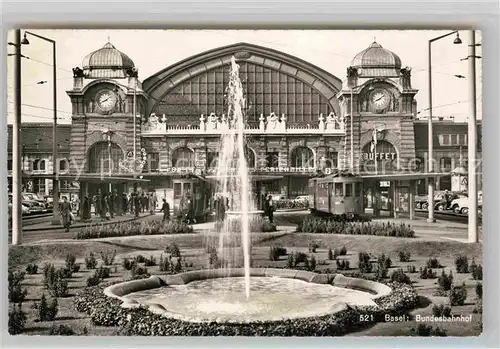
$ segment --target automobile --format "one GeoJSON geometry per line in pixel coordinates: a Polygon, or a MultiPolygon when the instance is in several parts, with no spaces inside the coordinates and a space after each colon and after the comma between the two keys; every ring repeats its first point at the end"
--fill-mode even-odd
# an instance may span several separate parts
{"type": "Polygon", "coordinates": [[[283,195],[279,194],[270,194],[272,199],[272,201],[279,201],[284,200],[287,198],[283,195]]]}
{"type": "MultiPolygon", "coordinates": [[[[43,206],[37,201],[30,199],[30,196],[22,194],[21,193],[22,201],[22,205],[28,208],[29,212],[29,214],[47,212],[46,208],[43,206]]],[[[9,194],[9,202],[12,202],[12,194],[9,194]]]]}
{"type": "Polygon", "coordinates": [[[47,201],[42,197],[34,193],[22,193],[23,198],[27,200],[29,200],[36,201],[42,208],[46,209],[48,208],[47,201]]]}
{"type": "Polygon", "coordinates": [[[309,196],[307,195],[302,195],[298,196],[293,199],[292,198],[292,202],[299,203],[305,203],[309,201],[309,196]]]}
{"type": "MultiPolygon", "coordinates": [[[[455,199],[462,197],[464,193],[448,192],[448,201],[445,200],[445,191],[436,191],[434,198],[434,210],[440,211],[444,211],[452,208],[451,202],[455,199]]],[[[428,210],[428,196],[416,196],[415,201],[415,205],[416,209],[428,210]]]]}
{"type": "MultiPolygon", "coordinates": [[[[453,200],[450,205],[451,208],[455,213],[468,214],[469,210],[468,205],[469,204],[468,200],[468,196],[464,193],[462,196],[453,200]]],[[[478,191],[478,211],[480,208],[482,212],[482,191],[478,191]]]]}
{"type": "MultiPolygon", "coordinates": [[[[29,215],[30,213],[28,206],[27,206],[24,204],[22,204],[21,207],[22,211],[22,215],[29,215]]],[[[8,205],[8,213],[10,217],[12,213],[12,202],[9,202],[8,205]]]]}

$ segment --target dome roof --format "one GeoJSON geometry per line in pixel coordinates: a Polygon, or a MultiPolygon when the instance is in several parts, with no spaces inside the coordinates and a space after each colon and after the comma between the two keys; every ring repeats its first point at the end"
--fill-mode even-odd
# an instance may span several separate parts
{"type": "Polygon", "coordinates": [[[126,54],[116,49],[109,41],[101,48],[88,54],[83,60],[82,64],[85,76],[88,78],[123,78],[127,76],[127,71],[135,67],[134,63],[126,54]]]}
{"type": "Polygon", "coordinates": [[[362,68],[359,76],[398,76],[401,68],[401,60],[399,56],[390,50],[384,49],[381,45],[374,41],[369,47],[356,55],[351,62],[351,67],[362,68]]]}

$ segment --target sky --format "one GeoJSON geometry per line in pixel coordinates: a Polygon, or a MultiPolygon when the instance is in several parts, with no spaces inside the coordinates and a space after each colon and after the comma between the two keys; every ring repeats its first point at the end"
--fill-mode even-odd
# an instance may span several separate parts
{"type": "MultiPolygon", "coordinates": [[[[428,40],[451,31],[435,30],[241,30],[48,30],[29,29],[33,32],[56,41],[57,79],[57,106],[59,123],[71,123],[71,102],[65,91],[71,90],[73,83],[72,67],[81,66],[83,58],[89,53],[103,47],[109,40],[116,48],[129,56],[138,68],[141,81],[170,65],[196,54],[219,47],[241,42],[245,42],[271,48],[303,59],[327,71],[342,80],[346,79],[346,70],[355,55],[366,48],[375,40],[384,47],[399,55],[403,66],[412,67],[412,87],[419,90],[416,96],[417,108],[422,116],[428,115],[428,40]]],[[[469,113],[468,78],[468,62],[462,59],[468,56],[469,31],[460,31],[462,44],[454,45],[455,34],[432,43],[433,116],[455,116],[456,120],[465,121],[469,113]],[[461,79],[454,76],[461,75],[467,77],[461,79]]],[[[22,54],[30,58],[22,60],[22,122],[52,122],[53,111],[52,44],[28,35],[30,45],[22,45],[22,54]]],[[[14,57],[10,56],[8,60],[8,124],[12,123],[14,115],[13,90],[13,73],[14,57]]],[[[477,73],[477,117],[482,118],[481,61],[476,61],[477,73]]],[[[476,43],[482,43],[480,32],[476,31],[476,43]]],[[[13,42],[15,33],[10,31],[8,41],[13,42]]],[[[476,55],[481,56],[482,47],[478,47],[476,55]]],[[[14,46],[9,46],[9,53],[14,53],[14,46]]]]}

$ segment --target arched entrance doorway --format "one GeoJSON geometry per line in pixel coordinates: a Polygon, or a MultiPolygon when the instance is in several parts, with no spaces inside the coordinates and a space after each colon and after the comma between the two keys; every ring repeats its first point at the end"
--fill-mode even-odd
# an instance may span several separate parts
{"type": "Polygon", "coordinates": [[[99,190],[103,193],[109,193],[115,191],[118,193],[122,193],[126,191],[126,183],[111,183],[111,180],[106,181],[106,177],[117,177],[121,172],[120,164],[122,164],[125,156],[124,152],[120,146],[114,142],[100,141],[91,146],[87,153],[87,173],[95,174],[100,176],[102,180],[88,184],[88,188],[86,190],[91,196],[96,194],[99,190]]]}
{"type": "Polygon", "coordinates": [[[374,148],[372,142],[365,145],[362,150],[360,165],[360,170],[363,172],[376,172],[380,174],[391,172],[397,170],[399,162],[397,149],[392,144],[386,141],[378,141],[374,148]]]}

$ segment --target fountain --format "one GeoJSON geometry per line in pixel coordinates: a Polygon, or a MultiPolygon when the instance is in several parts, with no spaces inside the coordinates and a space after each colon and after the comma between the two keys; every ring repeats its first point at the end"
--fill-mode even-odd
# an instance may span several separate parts
{"type": "Polygon", "coordinates": [[[135,307],[146,304],[151,311],[169,317],[192,322],[246,323],[260,321],[280,321],[284,319],[301,318],[335,313],[346,308],[350,304],[375,306],[374,299],[389,294],[392,289],[382,284],[370,281],[345,277],[339,274],[329,276],[301,270],[264,268],[252,268],[250,257],[250,218],[262,212],[256,210],[250,194],[250,177],[245,156],[244,120],[245,100],[239,74],[239,67],[232,56],[229,85],[226,91],[228,104],[228,126],[221,136],[219,159],[216,175],[218,199],[228,204],[227,219],[217,224],[218,254],[223,262],[213,269],[208,269],[163,276],[152,276],[146,280],[136,280],[114,285],[105,289],[106,295],[123,300],[122,307],[135,307]],[[239,268],[234,259],[238,252],[243,254],[243,268],[239,268]],[[241,225],[241,234],[239,238],[233,228],[235,222],[241,225]],[[236,239],[241,238],[241,245],[236,239]]]}

